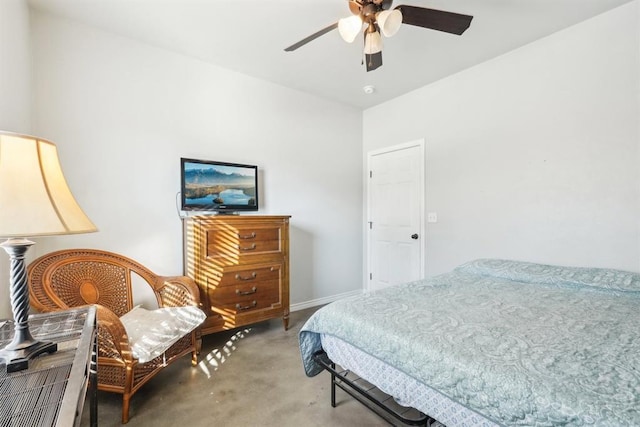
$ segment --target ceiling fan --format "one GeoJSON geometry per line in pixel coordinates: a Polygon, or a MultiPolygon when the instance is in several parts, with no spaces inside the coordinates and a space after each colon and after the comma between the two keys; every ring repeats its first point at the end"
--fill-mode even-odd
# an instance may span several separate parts
{"type": "Polygon", "coordinates": [[[353,16],[344,18],[284,49],[287,52],[295,50],[315,39],[337,28],[342,38],[349,43],[353,42],[362,29],[364,36],[364,53],[367,72],[374,70],[382,65],[382,42],[380,32],[387,37],[393,36],[399,29],[402,23],[454,34],[461,35],[470,25],[473,16],[407,5],[400,5],[391,11],[392,0],[349,0],[349,8],[353,16]]]}

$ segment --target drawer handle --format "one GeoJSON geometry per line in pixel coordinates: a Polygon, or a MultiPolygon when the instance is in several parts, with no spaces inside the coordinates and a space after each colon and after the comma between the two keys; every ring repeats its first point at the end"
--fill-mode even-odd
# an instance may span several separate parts
{"type": "Polygon", "coordinates": [[[236,304],[236,309],[239,310],[248,310],[257,306],[257,301],[253,300],[251,304],[247,306],[242,306],[240,303],[236,304]]]}
{"type": "Polygon", "coordinates": [[[245,247],[239,246],[240,251],[247,251],[254,250],[256,249],[256,245],[254,242],[251,246],[247,247],[245,247]]]}
{"type": "Polygon", "coordinates": [[[239,274],[236,274],[235,277],[236,280],[245,281],[253,280],[257,277],[257,273],[252,271],[251,276],[243,276],[239,274]]]}
{"type": "Polygon", "coordinates": [[[241,291],[240,289],[236,289],[235,293],[238,295],[243,296],[249,295],[253,294],[257,292],[257,288],[255,286],[253,287],[252,287],[250,291],[241,291]]]}
{"type": "Polygon", "coordinates": [[[237,235],[238,239],[242,239],[245,240],[249,239],[253,239],[256,237],[256,233],[254,232],[250,233],[252,234],[246,235],[242,235],[238,233],[237,235]]]}

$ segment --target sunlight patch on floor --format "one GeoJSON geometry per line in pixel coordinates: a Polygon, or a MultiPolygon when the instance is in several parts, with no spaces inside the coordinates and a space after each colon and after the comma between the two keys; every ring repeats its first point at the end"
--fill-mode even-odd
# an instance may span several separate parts
{"type": "Polygon", "coordinates": [[[251,332],[251,328],[246,328],[238,331],[225,343],[223,347],[214,349],[205,356],[202,359],[198,364],[198,366],[203,373],[209,378],[211,378],[213,372],[217,371],[232,353],[238,348],[235,346],[251,332]]]}

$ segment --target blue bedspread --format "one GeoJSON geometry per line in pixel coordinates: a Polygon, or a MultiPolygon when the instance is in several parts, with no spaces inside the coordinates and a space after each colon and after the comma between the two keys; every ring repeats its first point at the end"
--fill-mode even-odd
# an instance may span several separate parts
{"type": "Polygon", "coordinates": [[[321,372],[310,356],[320,348],[320,333],[333,335],[382,360],[498,424],[525,426],[640,426],[640,274],[606,269],[569,268],[502,260],[478,260],[462,265],[450,273],[337,301],[317,311],[307,322],[300,333],[300,345],[305,371],[310,377],[321,372]]]}

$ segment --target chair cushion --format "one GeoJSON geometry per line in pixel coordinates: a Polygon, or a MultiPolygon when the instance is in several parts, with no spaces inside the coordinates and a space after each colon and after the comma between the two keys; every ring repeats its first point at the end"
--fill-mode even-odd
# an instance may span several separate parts
{"type": "Polygon", "coordinates": [[[126,330],[133,355],[141,363],[147,362],[162,354],[178,340],[193,330],[205,320],[206,316],[200,309],[194,306],[159,308],[151,311],[139,306],[137,306],[120,318],[126,330]]]}

